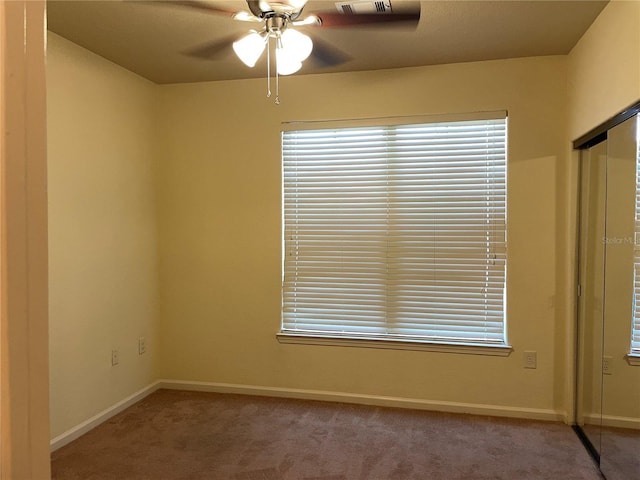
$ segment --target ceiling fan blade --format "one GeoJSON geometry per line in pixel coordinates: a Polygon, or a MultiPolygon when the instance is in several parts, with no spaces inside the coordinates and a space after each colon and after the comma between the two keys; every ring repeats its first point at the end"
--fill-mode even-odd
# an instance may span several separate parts
{"type": "Polygon", "coordinates": [[[339,65],[352,59],[352,57],[343,51],[324,41],[314,37],[313,40],[313,49],[311,55],[314,62],[321,67],[329,67],[339,65]]]}
{"type": "Polygon", "coordinates": [[[326,12],[320,12],[315,14],[322,20],[322,27],[330,27],[371,26],[394,26],[417,27],[420,17],[420,4],[416,3],[409,9],[404,9],[398,12],[380,13],[366,13],[362,14],[354,13],[326,12]]]}
{"type": "Polygon", "coordinates": [[[246,0],[248,7],[252,14],[259,18],[263,18],[263,14],[274,11],[280,13],[286,13],[293,20],[298,18],[307,2],[307,0],[276,0],[272,2],[268,0],[246,0]]]}
{"type": "Polygon", "coordinates": [[[214,60],[226,55],[232,51],[232,43],[239,38],[235,35],[233,36],[229,36],[223,39],[205,43],[201,45],[182,52],[185,55],[199,59],[214,60]]]}
{"type": "Polygon", "coordinates": [[[218,7],[212,3],[196,0],[133,0],[137,3],[152,5],[178,6],[185,7],[207,13],[227,15],[232,16],[238,12],[218,7]]]}
{"type": "Polygon", "coordinates": [[[247,0],[247,4],[249,9],[253,15],[260,18],[263,12],[259,0],[247,0]]]}

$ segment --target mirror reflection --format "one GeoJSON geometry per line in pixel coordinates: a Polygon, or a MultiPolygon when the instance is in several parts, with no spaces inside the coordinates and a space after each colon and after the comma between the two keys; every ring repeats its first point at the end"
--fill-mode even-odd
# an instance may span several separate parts
{"type": "Polygon", "coordinates": [[[577,412],[577,423],[582,429],[595,455],[599,456],[601,448],[600,444],[602,375],[600,361],[602,357],[604,310],[604,250],[602,239],[605,235],[606,181],[606,162],[607,142],[605,141],[587,150],[583,150],[581,158],[581,184],[579,270],[579,346],[577,412]]]}
{"type": "Polygon", "coordinates": [[[578,373],[576,422],[581,428],[607,480],[640,479],[640,327],[640,192],[638,174],[639,161],[638,144],[638,117],[636,116],[609,130],[606,140],[582,152],[581,161],[581,172],[579,281],[580,285],[578,339],[578,373]]]}

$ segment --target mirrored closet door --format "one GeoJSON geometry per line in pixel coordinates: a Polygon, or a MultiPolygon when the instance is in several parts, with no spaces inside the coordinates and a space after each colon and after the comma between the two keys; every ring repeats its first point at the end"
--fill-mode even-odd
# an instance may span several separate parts
{"type": "Polygon", "coordinates": [[[607,480],[640,480],[640,191],[638,183],[639,150],[638,145],[639,131],[638,116],[635,115],[602,134],[581,151],[578,327],[578,344],[576,424],[585,444],[595,458],[607,480]]]}

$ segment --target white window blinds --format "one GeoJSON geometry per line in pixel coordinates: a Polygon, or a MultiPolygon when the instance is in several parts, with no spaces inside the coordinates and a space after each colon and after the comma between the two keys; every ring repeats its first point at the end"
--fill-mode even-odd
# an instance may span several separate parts
{"type": "Polygon", "coordinates": [[[349,128],[287,131],[283,133],[284,243],[283,312],[282,332],[291,334],[489,345],[505,345],[506,181],[506,117],[483,120],[349,128]]]}
{"type": "MultiPolygon", "coordinates": [[[[638,141],[636,160],[636,192],[635,215],[634,270],[634,297],[632,330],[631,343],[631,354],[640,356],[640,141],[638,141]]],[[[640,119],[637,123],[638,133],[636,138],[640,139],[640,119]]]]}

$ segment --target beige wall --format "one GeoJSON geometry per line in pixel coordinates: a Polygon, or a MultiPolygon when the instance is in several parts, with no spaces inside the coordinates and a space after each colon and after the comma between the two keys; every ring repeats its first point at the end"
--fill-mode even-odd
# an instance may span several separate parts
{"type": "Polygon", "coordinates": [[[577,162],[568,142],[640,98],[640,2],[611,2],[568,57],[545,57],[381,71],[281,78],[281,106],[265,98],[265,79],[157,87],[51,34],[48,66],[51,190],[51,359],[53,435],[61,433],[158,378],[376,395],[491,406],[525,412],[572,413],[572,371],[574,263],[577,162]],[[509,340],[516,351],[508,358],[439,353],[278,344],[275,338],[280,319],[281,231],[280,126],[283,121],[313,120],[501,110],[509,110],[509,340]],[[538,351],[538,370],[522,369],[522,351],[538,351]],[[140,334],[148,338],[150,354],[136,359],[135,343],[140,334]],[[112,369],[108,357],[112,348],[120,348],[121,364],[112,369]],[[159,262],[160,298],[155,297],[155,258],[159,262]],[[159,168],[155,171],[153,148],[157,148],[159,168]],[[155,369],[154,353],[163,352],[155,369]],[[153,323],[159,308],[159,327],[153,323]]]}
{"type": "Polygon", "coordinates": [[[157,380],[158,334],[157,327],[158,287],[155,209],[155,108],[157,86],[51,33],[48,39],[47,59],[49,198],[51,435],[55,437],[157,380]],[[138,339],[141,335],[146,338],[147,354],[138,355],[138,339]],[[119,365],[111,367],[111,349],[119,349],[119,365]]]}
{"type": "MultiPolygon", "coordinates": [[[[574,140],[631,105],[640,100],[640,1],[612,0],[605,8],[568,56],[568,99],[569,103],[568,140],[574,140]]],[[[559,271],[561,276],[559,284],[567,293],[563,308],[567,318],[572,318],[575,311],[574,297],[576,264],[573,252],[576,244],[577,194],[579,156],[575,152],[567,164],[558,171],[564,185],[564,194],[558,206],[565,226],[560,230],[559,246],[566,263],[559,271]]],[[[613,374],[604,378],[609,391],[628,390],[628,386],[638,379],[640,367],[630,367],[621,355],[613,351],[604,351],[605,355],[613,355],[613,374]]],[[[637,406],[631,407],[621,405],[612,398],[628,400],[630,396],[608,395],[604,407],[608,415],[627,418],[638,418],[637,406]]],[[[614,342],[608,341],[608,345],[628,349],[628,340],[619,340],[624,337],[617,336],[614,342]]],[[[567,323],[568,339],[572,338],[573,323],[567,323]]],[[[570,362],[565,368],[569,373],[573,367],[570,362]]],[[[570,343],[565,347],[569,352],[574,346],[570,343]]],[[[568,382],[570,396],[572,382],[568,382]]],[[[619,194],[623,190],[619,189],[615,194],[619,194]]]]}
{"type": "MultiPolygon", "coordinates": [[[[572,150],[571,142],[620,112],[640,99],[640,1],[612,0],[604,9],[567,57],[567,90],[568,94],[567,149],[572,150]]],[[[570,420],[573,416],[572,411],[575,379],[575,365],[573,361],[576,311],[575,293],[577,288],[576,275],[577,270],[575,251],[577,239],[577,210],[579,153],[575,151],[568,155],[569,162],[558,165],[557,173],[559,198],[557,207],[558,221],[558,250],[561,261],[558,267],[557,278],[559,297],[558,310],[568,343],[562,347],[567,354],[567,362],[562,369],[566,372],[565,396],[570,420]]]]}
{"type": "Polygon", "coordinates": [[[569,100],[569,131],[571,140],[577,138],[634,103],[640,99],[640,0],[612,0],[605,8],[568,56],[569,100]]]}
{"type": "Polygon", "coordinates": [[[556,253],[556,164],[566,162],[565,57],[546,57],[369,72],[294,77],[282,79],[281,106],[264,97],[266,80],[253,80],[170,86],[162,89],[159,195],[160,226],[162,362],[161,373],[164,378],[400,397],[434,401],[499,406],[527,411],[564,412],[564,376],[558,367],[566,340],[557,326],[556,253]],[[275,336],[280,324],[281,237],[280,122],[291,121],[484,111],[501,109],[509,111],[509,249],[508,294],[509,341],[516,351],[508,358],[442,353],[278,344],[275,336]],[[538,370],[524,370],[521,357],[524,350],[538,351],[538,370]]]}

